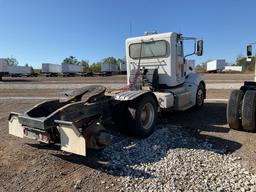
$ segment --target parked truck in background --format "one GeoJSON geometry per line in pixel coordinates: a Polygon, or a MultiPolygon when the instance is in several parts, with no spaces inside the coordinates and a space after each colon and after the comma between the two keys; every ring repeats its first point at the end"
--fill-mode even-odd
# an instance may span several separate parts
{"type": "Polygon", "coordinates": [[[227,62],[223,59],[217,59],[219,60],[215,60],[207,62],[207,67],[206,71],[209,73],[215,73],[220,72],[225,69],[226,63],[227,62]]]}
{"type": "Polygon", "coordinates": [[[99,149],[107,145],[111,142],[111,135],[106,126],[110,122],[114,122],[120,130],[138,137],[146,137],[153,133],[158,117],[158,112],[162,110],[179,111],[184,111],[191,108],[199,109],[203,106],[206,95],[206,88],[205,83],[202,77],[196,73],[189,73],[186,61],[187,57],[194,55],[201,56],[203,53],[203,41],[192,37],[185,37],[181,34],[173,32],[168,33],[152,34],[126,39],[127,86],[119,89],[107,90],[105,87],[92,85],[77,91],[64,101],[57,100],[45,101],[35,106],[24,113],[18,113],[12,112],[9,117],[9,133],[21,138],[25,137],[37,140],[41,142],[59,144],[62,150],[73,153],[85,156],[87,148],[99,149]],[[184,53],[184,41],[192,41],[194,45],[189,53],[184,53]]]}

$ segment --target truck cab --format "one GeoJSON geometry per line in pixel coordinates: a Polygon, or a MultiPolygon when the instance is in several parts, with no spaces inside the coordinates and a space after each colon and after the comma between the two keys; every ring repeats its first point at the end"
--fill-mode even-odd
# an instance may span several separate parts
{"type": "MultiPolygon", "coordinates": [[[[192,68],[187,66],[186,58],[192,55],[202,56],[203,52],[203,41],[192,37],[185,37],[181,34],[173,32],[157,34],[145,34],[147,35],[127,39],[126,42],[127,76],[127,84],[130,86],[131,90],[136,90],[138,95],[143,94],[143,91],[147,90],[152,92],[155,96],[159,104],[160,108],[183,111],[194,106],[200,108],[203,104],[206,94],[205,82],[199,74],[192,72],[192,68]],[[184,52],[184,41],[192,41],[194,44],[192,53],[185,55],[184,52]]],[[[135,98],[134,94],[130,97],[128,93],[121,93],[115,96],[117,100],[131,100],[135,98]]]]}
{"type": "MultiPolygon", "coordinates": [[[[186,64],[183,45],[185,40],[191,40],[196,41],[196,38],[185,38],[181,35],[173,32],[158,34],[153,34],[132,38],[128,38],[126,41],[126,48],[127,70],[127,80],[128,84],[132,82],[132,78],[135,74],[137,70],[139,64],[141,69],[145,68],[152,71],[152,70],[157,69],[159,78],[159,85],[163,87],[174,87],[180,85],[184,83],[189,70],[186,64]]],[[[195,51],[199,51],[201,50],[193,50],[197,55],[201,55],[203,50],[200,53],[195,51]]],[[[202,46],[202,41],[197,41],[199,46],[199,42],[202,46]]]]}

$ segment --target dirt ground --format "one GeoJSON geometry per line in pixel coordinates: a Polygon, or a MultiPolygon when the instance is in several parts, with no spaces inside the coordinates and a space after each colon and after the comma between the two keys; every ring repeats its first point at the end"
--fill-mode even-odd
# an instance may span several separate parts
{"type": "MultiPolygon", "coordinates": [[[[0,87],[0,135],[1,139],[0,148],[0,191],[74,191],[80,188],[75,186],[80,182],[86,183],[80,190],[85,191],[105,191],[109,189],[105,186],[112,186],[110,191],[117,191],[120,186],[118,179],[119,176],[113,173],[105,171],[104,166],[104,157],[100,157],[97,152],[91,151],[87,157],[81,157],[61,152],[57,146],[48,147],[39,145],[35,142],[27,139],[21,139],[8,135],[8,116],[11,111],[19,112],[23,112],[42,100],[36,97],[63,97],[66,89],[58,89],[58,84],[101,83],[117,83],[124,84],[126,80],[126,76],[114,76],[110,77],[69,77],[48,78],[44,77],[32,78],[5,78],[0,87]],[[57,88],[40,90],[17,88],[18,89],[7,88],[13,84],[17,85],[48,84],[56,84],[57,88]]],[[[230,153],[242,158],[244,165],[248,167],[251,171],[256,173],[256,168],[255,164],[256,156],[256,134],[231,130],[228,127],[226,121],[226,100],[230,93],[231,89],[211,89],[207,91],[207,101],[202,109],[198,111],[190,110],[185,112],[171,113],[164,113],[160,114],[159,119],[162,123],[180,125],[199,138],[205,139],[212,143],[214,148],[219,149],[224,149],[226,153],[230,153]]],[[[253,80],[253,74],[205,74],[204,77],[207,83],[241,83],[245,80],[253,80]]]]}
{"type": "MultiPolygon", "coordinates": [[[[34,77],[13,77],[15,78],[9,77],[4,77],[3,80],[4,83],[34,83],[32,84],[39,83],[44,83],[51,84],[58,83],[63,84],[72,82],[73,83],[82,83],[80,82],[87,83],[85,82],[91,83],[89,82],[98,83],[125,83],[126,81],[126,75],[116,75],[112,76],[107,76],[103,77],[98,76],[92,77],[79,77],[81,76],[73,77],[48,77],[44,76],[34,77]]],[[[228,74],[220,73],[214,74],[216,73],[212,73],[208,74],[201,74],[207,83],[216,82],[214,83],[220,82],[218,83],[231,82],[242,82],[246,80],[253,80],[253,74],[251,73],[234,73],[228,74]]]]}

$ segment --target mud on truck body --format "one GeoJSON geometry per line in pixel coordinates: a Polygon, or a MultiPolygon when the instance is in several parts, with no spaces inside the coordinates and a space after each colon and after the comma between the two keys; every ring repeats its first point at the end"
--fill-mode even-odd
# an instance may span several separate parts
{"type": "Polygon", "coordinates": [[[64,101],[56,100],[42,102],[26,112],[21,114],[12,112],[9,117],[9,133],[22,138],[25,137],[35,139],[41,142],[59,144],[62,150],[76,154],[86,156],[86,148],[99,149],[111,143],[112,136],[104,126],[107,122],[112,121],[122,130],[139,137],[147,137],[153,132],[157,119],[158,112],[164,110],[183,111],[193,107],[198,108],[202,107],[206,96],[205,84],[201,76],[193,72],[193,69],[187,67],[185,58],[191,55],[196,55],[201,56],[203,51],[203,41],[195,38],[188,37],[184,37],[180,34],[174,33],[164,33],[160,34],[148,34],[144,36],[129,38],[126,41],[127,77],[127,86],[119,89],[109,90],[102,86],[96,86],[92,85],[76,91],[64,101]],[[184,41],[192,41],[194,45],[192,53],[184,55],[184,41]]]}

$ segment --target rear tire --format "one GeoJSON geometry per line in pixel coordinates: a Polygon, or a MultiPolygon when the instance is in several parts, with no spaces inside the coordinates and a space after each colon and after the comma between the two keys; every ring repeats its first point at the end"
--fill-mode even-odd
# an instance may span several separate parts
{"type": "Polygon", "coordinates": [[[241,121],[241,111],[240,113],[242,101],[244,93],[240,90],[233,90],[231,93],[227,106],[227,113],[226,111],[227,117],[227,123],[228,123],[230,128],[233,129],[237,130],[241,129],[242,126],[241,121]]]}
{"type": "Polygon", "coordinates": [[[246,91],[246,93],[245,93],[242,105],[242,125],[244,130],[250,132],[254,132],[255,130],[255,124],[256,106],[256,91],[252,91],[248,90],[250,91],[246,91]]]}
{"type": "Polygon", "coordinates": [[[157,119],[157,103],[155,99],[152,95],[148,94],[144,95],[143,95],[137,99],[128,104],[127,125],[127,126],[133,135],[144,138],[147,137],[153,133],[157,119]]]}

